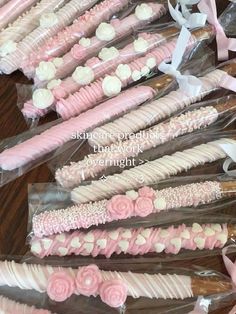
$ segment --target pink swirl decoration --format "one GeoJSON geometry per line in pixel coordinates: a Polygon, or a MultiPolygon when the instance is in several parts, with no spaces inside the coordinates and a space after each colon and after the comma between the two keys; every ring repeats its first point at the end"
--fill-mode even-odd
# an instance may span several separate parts
{"type": "Polygon", "coordinates": [[[63,271],[59,271],[52,274],[49,278],[49,279],[47,287],[47,293],[51,300],[53,300],[57,302],[62,302],[71,297],[75,290],[75,286],[74,279],[67,273],[63,271]]]}
{"type": "Polygon", "coordinates": [[[76,281],[76,288],[79,293],[86,296],[96,296],[98,292],[99,287],[102,282],[102,277],[101,273],[99,269],[96,265],[88,265],[90,266],[82,267],[80,268],[77,274],[76,281]]]}
{"type": "Polygon", "coordinates": [[[110,201],[108,202],[107,207],[108,212],[110,216],[114,219],[124,219],[132,216],[132,214],[134,210],[134,205],[132,200],[128,197],[124,195],[117,195],[113,197],[112,197],[110,201]]]}
{"type": "Polygon", "coordinates": [[[146,197],[140,197],[136,199],[135,204],[134,210],[136,215],[141,217],[145,217],[152,213],[154,209],[153,203],[151,199],[146,197]]]}
{"type": "Polygon", "coordinates": [[[112,307],[117,308],[123,305],[125,302],[127,298],[127,288],[123,281],[118,279],[119,280],[109,280],[102,283],[99,290],[102,301],[112,307]]]}

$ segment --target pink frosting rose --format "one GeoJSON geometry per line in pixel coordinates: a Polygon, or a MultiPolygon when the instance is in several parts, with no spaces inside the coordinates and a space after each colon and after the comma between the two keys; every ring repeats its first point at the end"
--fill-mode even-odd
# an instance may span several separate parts
{"type": "Polygon", "coordinates": [[[146,197],[138,197],[135,202],[134,210],[136,215],[141,217],[145,217],[152,213],[154,208],[153,203],[151,199],[146,197]]]}
{"type": "Polygon", "coordinates": [[[153,199],[155,195],[154,190],[151,188],[147,186],[140,188],[138,191],[140,197],[150,198],[153,199]]]}
{"type": "Polygon", "coordinates": [[[74,278],[64,271],[59,271],[54,273],[49,277],[47,288],[47,293],[51,300],[53,300],[57,302],[62,302],[69,298],[74,292],[75,290],[74,278]]]}
{"type": "Polygon", "coordinates": [[[78,292],[83,295],[88,296],[92,296],[90,295],[96,296],[98,292],[99,285],[100,285],[102,281],[102,277],[101,273],[99,269],[96,265],[90,265],[85,267],[81,267],[78,271],[76,278],[76,287],[78,292]]]}
{"type": "Polygon", "coordinates": [[[76,44],[76,46],[75,44],[71,50],[71,54],[74,59],[80,60],[85,57],[85,48],[82,46],[78,44],[76,44]]]}
{"type": "Polygon", "coordinates": [[[127,287],[122,280],[116,279],[118,280],[110,280],[104,281],[101,285],[99,289],[99,293],[102,301],[108,305],[112,307],[117,308],[121,306],[125,303],[127,297],[127,293],[128,291],[127,287]]]}
{"type": "Polygon", "coordinates": [[[110,201],[108,202],[107,207],[108,212],[113,219],[125,219],[132,216],[134,209],[134,205],[132,200],[128,197],[124,195],[117,195],[113,197],[112,197],[110,201]]]}

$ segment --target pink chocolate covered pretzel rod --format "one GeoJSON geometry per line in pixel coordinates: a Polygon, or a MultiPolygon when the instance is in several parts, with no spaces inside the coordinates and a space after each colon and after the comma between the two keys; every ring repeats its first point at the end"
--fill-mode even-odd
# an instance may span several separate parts
{"type": "MultiPolygon", "coordinates": [[[[62,145],[70,141],[77,132],[82,133],[89,129],[114,117],[135,107],[139,104],[151,99],[156,92],[151,87],[141,86],[141,90],[139,87],[139,95],[136,94],[136,89],[133,89],[131,93],[127,91],[117,97],[115,104],[113,99],[109,100],[101,105],[82,114],[78,117],[69,120],[52,127],[38,135],[31,138],[8,150],[6,150],[0,154],[0,167],[5,170],[11,170],[22,166],[58,148],[62,145]],[[20,154],[16,160],[15,153],[20,154]],[[129,102],[127,100],[129,96],[129,102]]],[[[165,84],[169,83],[169,76],[166,76],[165,84]]]]}
{"type": "MultiPolygon", "coordinates": [[[[61,79],[72,73],[76,66],[80,65],[94,55],[95,55],[105,46],[112,41],[120,40],[125,37],[132,34],[134,30],[142,27],[150,23],[159,18],[166,13],[167,10],[163,4],[149,2],[147,3],[143,3],[137,6],[135,12],[122,19],[113,19],[108,23],[101,23],[97,28],[93,37],[85,39],[84,38],[78,43],[73,46],[71,50],[62,57],[61,64],[56,70],[54,77],[48,77],[46,73],[41,69],[40,64],[36,69],[36,81],[47,81],[53,78],[61,79]],[[143,12],[147,12],[143,16],[143,12]]],[[[48,67],[53,60],[53,59],[48,63],[48,67]]]]}
{"type": "MultiPolygon", "coordinates": [[[[77,92],[69,96],[68,98],[59,100],[56,104],[56,110],[60,115],[64,119],[68,119],[79,114],[84,111],[89,109],[107,98],[117,95],[121,90],[123,88],[127,86],[133,82],[148,74],[159,64],[164,60],[171,60],[172,54],[175,48],[176,44],[176,38],[167,43],[156,48],[149,53],[145,56],[133,61],[128,65],[130,73],[130,76],[120,79],[116,73],[111,73],[111,75],[107,76],[103,79],[98,80],[85,87],[83,87],[77,92]],[[147,63],[150,59],[154,61],[152,64],[147,63]],[[149,64],[149,67],[146,65],[149,64]]],[[[189,44],[189,48],[193,46],[195,42],[196,44],[196,39],[192,36],[189,44]]]]}
{"type": "Polygon", "coordinates": [[[112,197],[112,196],[120,193],[122,194],[133,189],[137,189],[143,185],[151,185],[169,177],[175,175],[204,164],[226,158],[226,154],[220,146],[222,144],[236,144],[235,140],[228,138],[224,138],[206,144],[202,144],[186,150],[177,152],[171,155],[167,155],[160,158],[135,167],[116,174],[107,176],[105,180],[94,180],[88,185],[84,186],[80,186],[72,190],[71,195],[71,199],[76,203],[86,203],[92,201],[96,201],[112,197]]]}
{"type": "Polygon", "coordinates": [[[58,57],[62,55],[66,52],[78,41],[83,37],[87,37],[94,32],[99,24],[108,20],[116,13],[123,9],[129,2],[128,0],[104,0],[91,9],[82,16],[75,20],[72,25],[67,27],[45,43],[38,51],[31,53],[27,61],[23,66],[23,71],[27,74],[39,64],[39,62],[44,60],[46,61],[53,57],[58,57]]]}
{"type": "MultiPolygon", "coordinates": [[[[70,93],[74,93],[82,87],[89,84],[86,77],[86,73],[83,74],[83,72],[88,70],[92,72],[93,81],[98,79],[104,75],[109,73],[113,70],[120,64],[126,61],[130,61],[134,60],[137,56],[137,51],[136,53],[133,46],[140,42],[144,40],[148,43],[149,47],[149,51],[163,42],[164,40],[163,36],[158,34],[149,34],[145,33],[140,35],[138,40],[122,49],[119,53],[119,56],[115,57],[115,59],[104,61],[102,59],[96,58],[89,59],[85,65],[85,67],[78,67],[72,76],[65,79],[63,81],[59,80],[53,80],[48,84],[47,89],[42,90],[36,89],[33,94],[34,101],[30,100],[25,103],[23,107],[22,112],[27,118],[34,118],[38,116],[42,116],[47,113],[49,108],[45,109],[40,109],[34,106],[34,102],[36,101],[40,103],[40,105],[54,105],[59,99],[68,97],[70,93]],[[46,103],[46,99],[41,97],[42,91],[52,99],[49,104],[46,103]]],[[[105,48],[109,50],[115,48],[113,47],[110,48],[105,48]]],[[[143,52],[138,54],[139,55],[146,54],[143,52]]]]}
{"type": "Polygon", "coordinates": [[[1,7],[6,4],[6,3],[10,1],[11,0],[0,0],[0,5],[1,7]]]}
{"type": "Polygon", "coordinates": [[[51,312],[47,310],[39,309],[38,309],[33,306],[29,306],[26,304],[22,304],[14,301],[2,296],[0,296],[0,311],[5,314],[47,314],[51,314],[51,312]]]}
{"type": "Polygon", "coordinates": [[[74,294],[88,296],[100,296],[102,301],[112,307],[117,308],[123,305],[126,301],[127,295],[136,298],[145,297],[149,298],[174,299],[183,299],[201,295],[210,295],[218,293],[232,292],[233,284],[227,279],[221,279],[217,276],[208,272],[209,276],[202,276],[198,274],[186,275],[174,273],[170,274],[166,272],[158,273],[141,273],[135,272],[105,271],[101,270],[95,265],[82,266],[77,269],[63,267],[53,267],[48,265],[42,266],[43,265],[18,264],[13,261],[11,262],[6,261],[0,263],[0,284],[30,290],[32,289],[43,293],[47,292],[48,296],[54,301],[61,302],[66,300],[74,294]]]}
{"type": "MultiPolygon", "coordinates": [[[[0,33],[0,45],[5,44],[10,41],[14,43],[18,43],[21,40],[38,26],[40,22],[40,18],[42,14],[49,13],[51,14],[52,18],[55,16],[51,13],[58,10],[62,6],[66,3],[66,0],[62,0],[58,1],[55,0],[51,1],[46,0],[42,0],[39,2],[27,12],[22,15],[15,21],[0,33]]],[[[43,17],[47,17],[44,14],[43,17]]],[[[1,51],[1,46],[0,49],[1,51]]]]}
{"type": "MultiPolygon", "coordinates": [[[[116,71],[103,79],[100,79],[88,86],[82,88],[77,92],[71,95],[66,99],[59,100],[56,104],[56,110],[64,120],[79,114],[85,110],[89,109],[108,97],[116,96],[122,88],[126,87],[133,82],[137,81],[142,77],[151,73],[161,62],[171,60],[176,46],[177,39],[176,35],[175,37],[162,45],[154,49],[142,57],[137,59],[126,65],[127,68],[124,73],[118,67],[116,71]]],[[[204,28],[206,29],[194,31],[193,32],[188,44],[187,51],[191,50],[197,42],[212,37],[213,28],[209,27],[204,28]]]]}
{"type": "Polygon", "coordinates": [[[207,204],[222,198],[235,195],[235,187],[231,195],[228,191],[223,191],[221,188],[222,183],[215,181],[207,181],[205,182],[195,183],[157,190],[147,187],[140,188],[137,192],[133,190],[127,192],[126,195],[115,195],[109,200],[103,200],[91,203],[77,205],[63,209],[58,210],[46,211],[34,216],[32,221],[33,225],[32,229],[36,237],[42,237],[77,229],[84,228],[86,229],[94,225],[102,224],[113,221],[125,219],[137,216],[140,217],[145,217],[153,213],[158,213],[162,211],[184,207],[196,207],[202,204],[207,204]]]}
{"type": "Polygon", "coordinates": [[[142,255],[155,252],[158,253],[164,252],[168,254],[178,254],[182,249],[194,251],[198,249],[202,250],[207,249],[212,250],[216,248],[223,248],[227,243],[229,234],[227,224],[211,224],[201,225],[194,223],[190,228],[183,224],[177,227],[171,226],[167,229],[153,227],[151,228],[133,228],[129,229],[120,227],[120,228],[109,230],[94,229],[88,232],[76,231],[72,233],[64,233],[43,238],[33,237],[31,244],[31,252],[42,258],[46,256],[55,255],[64,256],[73,254],[78,255],[95,257],[99,255],[103,255],[108,259],[114,254],[118,255],[122,253],[133,255],[142,255]]]}
{"type": "Polygon", "coordinates": [[[122,141],[113,144],[105,150],[103,149],[95,153],[87,155],[84,159],[76,163],[74,162],[56,171],[56,179],[63,187],[72,187],[74,186],[67,181],[71,173],[77,174],[77,184],[89,178],[92,178],[109,168],[116,165],[121,161],[131,157],[137,157],[140,153],[167,142],[184,134],[187,134],[208,126],[214,123],[218,119],[219,114],[216,108],[212,106],[206,106],[208,107],[203,107],[197,110],[191,111],[176,117],[172,118],[168,121],[157,125],[146,131],[140,132],[140,136],[136,136],[123,142],[122,141]]]}
{"type": "MultiPolygon", "coordinates": [[[[4,170],[12,170],[32,162],[39,157],[41,157],[54,150],[60,147],[67,142],[70,141],[73,135],[78,132],[83,133],[96,126],[107,121],[113,117],[135,107],[148,99],[153,98],[153,92],[156,96],[157,89],[161,88],[159,79],[156,79],[152,89],[148,86],[141,86],[144,92],[140,92],[140,86],[137,94],[135,89],[129,90],[115,98],[111,99],[104,103],[88,111],[77,117],[50,128],[46,131],[11,148],[7,149],[0,154],[0,167],[4,170]]],[[[206,83],[203,84],[202,91],[198,97],[189,97],[181,95],[183,102],[175,105],[170,114],[201,99],[203,97],[211,92],[215,88],[220,86],[220,83],[226,72],[220,70],[216,70],[206,75],[206,83]]],[[[226,68],[226,71],[230,71],[234,65],[230,65],[226,68]]],[[[75,175],[73,175],[70,180],[77,180],[75,175]]],[[[166,82],[170,77],[165,75],[166,79],[164,85],[165,86],[166,82]]],[[[234,72],[232,69],[232,75],[234,72]]]]}
{"type": "Polygon", "coordinates": [[[5,5],[0,8],[0,30],[7,26],[8,24],[12,22],[20,15],[26,10],[28,9],[38,1],[36,0],[9,0],[5,5]]]}
{"type": "Polygon", "coordinates": [[[23,60],[26,60],[28,56],[32,51],[36,51],[43,45],[52,37],[68,25],[73,22],[73,20],[83,13],[97,2],[97,0],[70,0],[66,5],[56,12],[56,18],[57,22],[53,26],[49,27],[39,26],[25,37],[17,46],[16,50],[0,60],[0,70],[5,73],[9,74],[20,68],[22,66],[23,60]]]}

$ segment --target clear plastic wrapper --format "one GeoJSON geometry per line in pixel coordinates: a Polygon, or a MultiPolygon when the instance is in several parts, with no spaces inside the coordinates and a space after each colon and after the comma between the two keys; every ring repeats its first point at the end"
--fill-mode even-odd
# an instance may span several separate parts
{"type": "MultiPolygon", "coordinates": [[[[127,102],[127,95],[131,96],[129,89],[115,99],[116,107],[114,104],[114,98],[84,113],[77,117],[62,123],[60,120],[40,127],[32,131],[27,132],[12,139],[3,141],[1,146],[4,151],[0,155],[0,162],[2,170],[1,175],[1,181],[2,185],[12,180],[22,174],[28,171],[34,167],[60,154],[70,148],[81,146],[81,141],[71,139],[77,139],[76,133],[83,133],[94,128],[94,127],[122,114],[142,103],[149,98],[143,99],[150,93],[147,87],[147,94],[142,93],[139,95],[134,91],[132,102],[127,102]]],[[[217,70],[217,77],[215,77],[214,69],[211,78],[209,74],[207,79],[208,83],[203,92],[197,97],[191,97],[187,96],[182,108],[189,105],[210,93],[220,86],[220,79],[227,73],[233,74],[235,67],[234,60],[232,62],[220,68],[225,70],[217,70]]],[[[168,86],[172,81],[169,76],[164,75],[159,78],[156,78],[150,81],[152,88],[160,91],[164,87],[168,86]]],[[[176,108],[175,111],[181,108],[176,108]]]]}
{"type": "Polygon", "coordinates": [[[222,14],[219,18],[219,20],[222,25],[226,25],[225,30],[226,34],[229,36],[235,37],[236,33],[235,27],[236,17],[236,2],[232,1],[231,1],[230,5],[227,8],[222,14]],[[229,21],[232,21],[232,23],[229,23],[229,21]]]}
{"type": "MultiPolygon", "coordinates": [[[[115,71],[110,73],[104,77],[99,78],[90,84],[80,88],[78,91],[56,101],[53,94],[50,90],[39,89],[33,93],[33,101],[30,103],[26,103],[22,111],[24,115],[29,118],[46,114],[49,106],[50,106],[55,102],[54,106],[57,113],[65,120],[78,115],[83,112],[92,108],[98,104],[118,95],[125,88],[145,77],[149,76],[156,71],[158,65],[164,61],[171,61],[175,50],[178,45],[178,36],[172,36],[169,40],[142,56],[129,63],[125,64],[125,68],[120,69],[121,71],[115,71]]],[[[208,26],[202,29],[193,30],[190,38],[186,46],[185,56],[189,54],[196,49],[200,49],[201,46],[213,39],[213,28],[208,26]]],[[[56,90],[61,91],[60,86],[56,90]]]]}
{"type": "MultiPolygon", "coordinates": [[[[73,46],[70,51],[63,56],[61,61],[62,65],[57,68],[54,77],[51,76],[48,78],[45,72],[45,67],[43,68],[39,65],[36,69],[34,80],[36,84],[42,85],[42,83],[46,84],[50,79],[60,79],[66,77],[71,74],[76,67],[84,64],[89,59],[96,55],[105,47],[109,45],[110,49],[102,51],[101,56],[107,58],[107,54],[110,54],[109,58],[117,58],[117,51],[114,50],[114,44],[126,37],[131,36],[136,29],[143,29],[148,24],[158,19],[166,14],[167,10],[163,3],[151,2],[140,3],[136,5],[132,11],[128,10],[128,14],[123,14],[121,18],[111,19],[109,23],[105,23],[103,22],[96,27],[95,35],[89,38],[84,38],[73,46]],[[146,11],[146,15],[141,14],[146,11]]],[[[77,73],[78,77],[83,76],[83,73],[77,73]]],[[[52,58],[47,64],[49,66],[53,60],[52,58]]],[[[174,32],[177,32],[176,28],[174,32]]]]}
{"type": "Polygon", "coordinates": [[[29,218],[28,231],[33,233],[37,236],[48,236],[55,233],[64,232],[79,229],[85,229],[96,226],[101,227],[112,227],[120,225],[125,226],[129,225],[136,226],[140,226],[143,222],[145,217],[148,221],[155,221],[156,225],[178,222],[191,217],[195,217],[196,213],[199,215],[214,213],[230,208],[235,204],[236,188],[236,181],[232,177],[221,175],[197,175],[199,176],[178,177],[164,180],[149,186],[143,186],[137,190],[132,190],[128,191],[124,194],[117,193],[112,198],[86,204],[73,204],[68,190],[58,187],[52,183],[34,184],[29,187],[29,218]],[[118,214],[115,209],[120,210],[118,214]]]}
{"type": "MultiPolygon", "coordinates": [[[[96,177],[86,185],[77,185],[71,192],[71,199],[76,203],[87,203],[93,201],[110,198],[118,193],[123,194],[128,191],[134,189],[138,189],[144,185],[148,185],[155,184],[162,180],[189,170],[215,162],[225,160],[229,153],[224,146],[229,146],[235,149],[235,132],[226,131],[224,132],[214,130],[195,132],[194,134],[183,136],[159,147],[157,149],[153,148],[145,152],[140,154],[138,158],[133,158],[133,164],[128,163],[128,169],[116,168],[115,170],[110,168],[103,172],[102,177],[96,177]],[[138,162],[140,160],[143,162],[138,162]]],[[[69,181],[77,180],[78,175],[82,174],[75,171],[67,177],[69,181]]]]}
{"type": "MultiPolygon", "coordinates": [[[[36,51],[30,54],[21,67],[24,73],[29,77],[33,77],[35,73],[35,69],[40,62],[47,61],[53,58],[58,58],[65,54],[75,44],[82,38],[86,38],[92,35],[96,30],[100,23],[104,23],[103,25],[107,26],[107,22],[114,16],[123,10],[127,10],[128,7],[134,5],[128,0],[104,0],[99,3],[89,10],[82,16],[73,22],[73,24],[60,32],[55,36],[51,38],[36,52],[36,51]]],[[[105,35],[106,33],[106,27],[100,32],[105,35]]],[[[113,31],[109,31],[109,36],[112,36],[113,31]]]]}
{"type": "Polygon", "coordinates": [[[1,7],[0,8],[0,30],[4,29],[8,24],[12,22],[16,19],[23,13],[27,10],[33,5],[37,3],[37,0],[24,0],[26,1],[18,0],[10,0],[1,7]]]}
{"type": "MultiPolygon", "coordinates": [[[[55,177],[59,184],[66,188],[72,188],[84,181],[96,177],[102,177],[108,168],[114,168],[120,168],[125,169],[127,164],[129,168],[141,163],[141,158],[139,161],[139,155],[153,148],[157,150],[159,146],[183,135],[190,134],[208,128],[223,129],[235,121],[236,107],[236,98],[233,94],[225,97],[198,103],[180,111],[169,119],[155,125],[150,128],[146,129],[135,134],[133,133],[122,134],[115,143],[106,146],[96,145],[90,148],[90,153],[81,160],[76,163],[75,160],[76,154],[73,154],[73,160],[70,164],[56,170],[55,177]],[[132,163],[133,158],[137,159],[139,163],[132,163]],[[77,179],[77,182],[73,177],[77,179]]],[[[88,139],[90,134],[81,134],[81,138],[88,139]]],[[[113,136],[112,131],[107,133],[108,138],[113,136]]]]}
{"type": "Polygon", "coordinates": [[[55,13],[54,20],[55,24],[50,27],[39,26],[30,33],[17,45],[17,49],[6,56],[0,60],[0,70],[4,73],[9,74],[13,72],[21,67],[24,60],[28,58],[28,55],[36,51],[49,40],[49,39],[67,26],[71,24],[74,20],[97,2],[97,0],[71,0],[55,13]]]}
{"type": "Polygon", "coordinates": [[[97,265],[92,265],[88,262],[77,259],[66,261],[59,261],[55,258],[43,263],[31,258],[26,258],[19,263],[12,261],[4,261],[0,264],[2,271],[0,292],[9,298],[18,299],[18,302],[24,303],[28,294],[31,298],[28,302],[33,301],[38,308],[43,307],[53,313],[77,313],[79,307],[80,313],[132,313],[136,311],[145,310],[149,313],[190,313],[194,306],[196,301],[202,299],[198,307],[206,310],[221,308],[235,300],[234,289],[234,284],[230,278],[216,271],[194,266],[187,269],[179,267],[179,268],[164,267],[156,263],[134,263],[133,259],[123,259],[124,263],[108,262],[104,260],[97,261],[97,265]]]}
{"type": "Polygon", "coordinates": [[[14,51],[17,46],[16,44],[22,40],[28,34],[36,28],[41,23],[43,23],[43,19],[45,19],[47,14],[51,14],[53,17],[53,12],[57,12],[68,0],[54,1],[41,0],[34,6],[29,10],[22,15],[10,25],[1,32],[0,33],[0,56],[3,57],[9,53],[14,51]],[[11,45],[13,49],[7,49],[6,47],[10,47],[8,46],[11,45]],[[6,48],[4,52],[4,47],[6,48]]]}

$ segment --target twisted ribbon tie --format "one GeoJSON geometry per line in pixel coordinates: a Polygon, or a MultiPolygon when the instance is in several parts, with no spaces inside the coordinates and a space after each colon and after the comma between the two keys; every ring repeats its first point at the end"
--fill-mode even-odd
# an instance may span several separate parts
{"type": "Polygon", "coordinates": [[[206,14],[208,22],[215,27],[218,55],[218,59],[221,60],[225,60],[229,58],[229,50],[232,51],[236,51],[236,39],[234,38],[227,38],[227,37],[222,26],[219,22],[217,16],[217,12],[216,1],[214,0],[201,0],[199,4],[198,5],[199,11],[206,14]]]}
{"type": "Polygon", "coordinates": [[[175,21],[181,26],[185,26],[185,27],[190,29],[205,26],[207,18],[207,15],[203,13],[193,13],[191,14],[187,6],[189,5],[193,5],[197,4],[200,0],[178,0],[177,3],[176,7],[174,8],[171,3],[170,0],[168,0],[168,5],[170,14],[175,21]]]}
{"type": "Polygon", "coordinates": [[[233,284],[236,288],[236,259],[233,263],[230,258],[226,255],[229,248],[233,248],[236,249],[236,245],[234,244],[232,244],[222,249],[222,255],[225,266],[229,275],[230,275],[233,284]]]}
{"type": "Polygon", "coordinates": [[[226,159],[223,165],[223,169],[225,173],[226,173],[230,176],[236,176],[236,170],[229,170],[229,168],[232,163],[236,163],[236,140],[234,144],[219,144],[219,147],[226,153],[229,158],[226,159]]]}
{"type": "Polygon", "coordinates": [[[202,86],[201,80],[191,75],[182,75],[177,69],[180,65],[187,47],[191,34],[187,29],[186,27],[182,26],[182,28],[176,44],[175,50],[174,50],[172,58],[172,62],[168,65],[164,60],[158,67],[160,71],[164,73],[172,76],[175,77],[179,85],[180,90],[184,93],[191,96],[196,96],[200,93],[202,86]]]}

